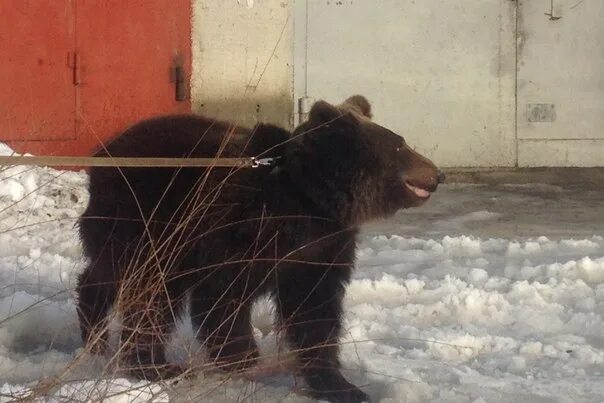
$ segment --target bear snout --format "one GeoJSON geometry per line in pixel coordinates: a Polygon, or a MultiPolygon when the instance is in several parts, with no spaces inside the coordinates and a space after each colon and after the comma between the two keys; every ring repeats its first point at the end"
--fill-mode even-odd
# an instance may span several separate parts
{"type": "MultiPolygon", "coordinates": [[[[425,191],[431,193],[437,190],[438,184],[443,183],[445,179],[445,174],[434,165],[429,159],[409,148],[407,148],[405,157],[407,169],[404,176],[404,180],[407,187],[411,186],[412,190],[419,189],[423,190],[424,192],[419,192],[423,197],[425,191]]],[[[417,195],[419,193],[414,191],[417,195]]]]}

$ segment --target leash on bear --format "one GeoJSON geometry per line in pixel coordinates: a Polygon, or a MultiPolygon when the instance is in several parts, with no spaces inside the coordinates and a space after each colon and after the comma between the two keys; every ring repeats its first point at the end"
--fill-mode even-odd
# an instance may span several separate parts
{"type": "Polygon", "coordinates": [[[268,157],[264,158],[252,157],[230,158],[169,158],[147,157],[82,157],[60,156],[0,156],[0,166],[32,165],[35,166],[57,166],[122,167],[147,167],[151,168],[166,167],[222,167],[257,168],[263,166],[270,167],[275,166],[277,162],[281,157],[268,157]]]}

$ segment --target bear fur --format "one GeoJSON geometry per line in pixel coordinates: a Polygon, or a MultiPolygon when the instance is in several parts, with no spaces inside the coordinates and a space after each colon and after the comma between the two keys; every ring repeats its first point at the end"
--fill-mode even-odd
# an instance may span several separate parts
{"type": "Polygon", "coordinates": [[[254,364],[258,356],[250,322],[250,308],[257,298],[268,293],[274,300],[279,323],[294,353],[312,396],[336,402],[369,401],[367,395],[345,380],[338,367],[338,339],[341,331],[342,301],[355,261],[356,238],[359,226],[367,221],[391,216],[399,209],[421,205],[436,188],[441,177],[434,164],[408,147],[402,137],[371,121],[370,103],[359,94],[336,106],[320,100],[312,106],[308,119],[292,133],[269,124],[258,124],[252,130],[193,115],[159,117],[140,122],[117,137],[96,155],[120,157],[279,157],[273,166],[226,168],[128,168],[98,167],[90,169],[90,201],[78,224],[88,265],[78,280],[78,310],[83,340],[98,353],[104,351],[108,312],[114,306],[122,314],[121,355],[133,375],[150,380],[177,374],[181,369],[165,362],[164,341],[188,302],[194,329],[214,363],[225,370],[243,370],[254,364]]]}

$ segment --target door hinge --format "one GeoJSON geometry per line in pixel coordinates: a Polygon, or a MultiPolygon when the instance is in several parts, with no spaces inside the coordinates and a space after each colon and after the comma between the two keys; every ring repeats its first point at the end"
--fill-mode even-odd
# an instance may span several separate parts
{"type": "Polygon", "coordinates": [[[79,53],[75,52],[69,52],[68,55],[68,65],[70,69],[71,67],[72,73],[72,83],[76,86],[80,84],[80,57],[79,53]]]}
{"type": "Polygon", "coordinates": [[[174,59],[173,64],[171,68],[171,81],[175,86],[175,100],[180,102],[187,99],[187,95],[186,76],[185,72],[183,59],[181,55],[177,55],[174,59]]]}
{"type": "Polygon", "coordinates": [[[556,21],[562,18],[561,14],[560,5],[561,4],[554,3],[554,0],[550,0],[550,8],[549,12],[544,13],[544,15],[548,16],[550,21],[556,21]]]}

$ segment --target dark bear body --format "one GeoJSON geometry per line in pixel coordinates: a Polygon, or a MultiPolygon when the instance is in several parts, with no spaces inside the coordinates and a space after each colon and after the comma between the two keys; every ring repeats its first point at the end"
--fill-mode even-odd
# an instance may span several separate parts
{"type": "Polygon", "coordinates": [[[431,162],[410,149],[401,137],[370,121],[369,102],[357,95],[338,107],[319,101],[313,106],[308,120],[291,133],[271,125],[259,125],[250,130],[194,116],[168,116],[142,122],[127,130],[97,155],[140,157],[238,157],[245,156],[280,157],[277,165],[252,168],[93,168],[90,172],[90,204],[80,220],[81,239],[90,264],[81,275],[78,289],[80,321],[84,340],[101,352],[106,339],[106,316],[113,305],[123,314],[122,353],[134,374],[151,379],[172,375],[178,370],[165,363],[164,342],[189,295],[193,323],[213,362],[228,370],[240,370],[252,365],[258,355],[250,323],[250,306],[259,296],[269,293],[276,303],[278,317],[293,350],[297,352],[299,363],[312,395],[332,401],[364,401],[368,396],[344,379],[338,368],[338,339],[341,328],[342,299],[354,265],[357,227],[365,221],[394,214],[399,209],[422,204],[439,183],[439,172],[431,162]]]}

